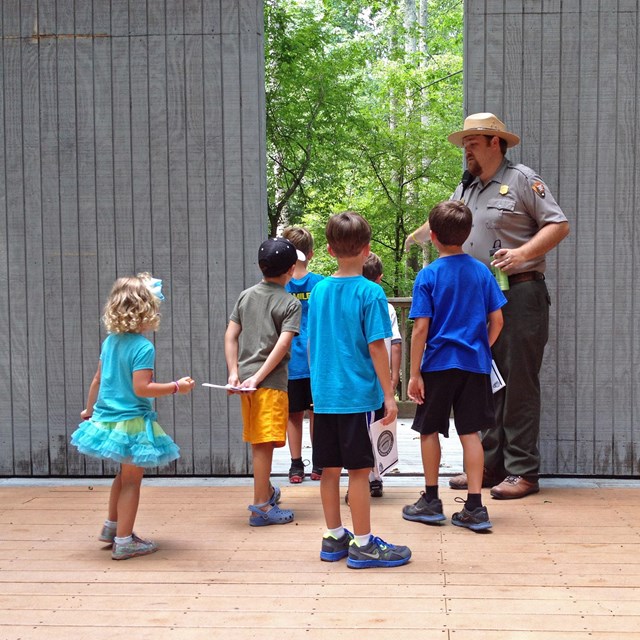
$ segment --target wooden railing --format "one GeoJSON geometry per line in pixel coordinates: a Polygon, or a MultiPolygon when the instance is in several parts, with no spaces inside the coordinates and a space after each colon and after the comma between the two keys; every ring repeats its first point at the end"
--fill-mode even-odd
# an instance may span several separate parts
{"type": "Polygon", "coordinates": [[[398,405],[400,417],[412,417],[415,412],[415,404],[408,399],[407,390],[409,375],[410,331],[411,322],[408,318],[412,297],[389,297],[388,302],[393,305],[396,310],[399,328],[402,339],[402,354],[400,374],[400,381],[398,387],[398,405]]]}

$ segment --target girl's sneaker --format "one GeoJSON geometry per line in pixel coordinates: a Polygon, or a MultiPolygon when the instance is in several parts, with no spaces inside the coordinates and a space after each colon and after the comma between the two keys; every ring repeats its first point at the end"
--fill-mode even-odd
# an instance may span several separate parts
{"type": "Polygon", "coordinates": [[[116,528],[108,527],[107,525],[103,525],[99,538],[100,541],[109,544],[113,544],[116,533],[116,528]]]}
{"type": "Polygon", "coordinates": [[[123,560],[139,556],[146,555],[153,553],[158,549],[157,545],[151,541],[143,540],[134,535],[132,541],[126,544],[118,544],[114,542],[112,552],[112,560],[123,560]]]}

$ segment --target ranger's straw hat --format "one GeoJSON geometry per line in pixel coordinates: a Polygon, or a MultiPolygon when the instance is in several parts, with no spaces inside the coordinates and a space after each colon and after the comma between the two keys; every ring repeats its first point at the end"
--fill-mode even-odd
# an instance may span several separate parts
{"type": "Polygon", "coordinates": [[[448,136],[448,141],[457,146],[462,147],[463,137],[473,135],[490,135],[499,137],[507,142],[507,147],[512,147],[517,145],[520,141],[519,136],[507,131],[503,122],[491,113],[477,113],[469,116],[464,120],[464,129],[453,133],[448,136]]]}

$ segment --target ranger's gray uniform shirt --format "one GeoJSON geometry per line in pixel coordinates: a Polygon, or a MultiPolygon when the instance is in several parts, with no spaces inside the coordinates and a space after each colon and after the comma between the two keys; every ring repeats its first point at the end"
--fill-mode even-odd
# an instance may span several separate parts
{"type": "MultiPolygon", "coordinates": [[[[490,249],[495,248],[517,248],[527,242],[546,224],[567,222],[567,218],[543,181],[533,170],[522,164],[513,164],[505,158],[495,174],[484,186],[478,177],[466,188],[462,196],[463,186],[459,185],[451,198],[455,200],[463,200],[473,214],[473,223],[470,235],[463,246],[463,250],[488,266],[490,262],[490,249]]],[[[525,263],[516,271],[508,271],[509,275],[516,273],[531,271],[545,272],[546,264],[545,255],[525,263]]]]}

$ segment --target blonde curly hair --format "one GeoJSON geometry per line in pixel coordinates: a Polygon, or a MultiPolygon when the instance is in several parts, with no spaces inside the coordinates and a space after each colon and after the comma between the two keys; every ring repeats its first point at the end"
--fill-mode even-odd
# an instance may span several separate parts
{"type": "Polygon", "coordinates": [[[122,277],[115,281],[104,309],[102,320],[109,333],[138,333],[144,330],[157,330],[160,322],[160,315],[159,311],[160,301],[147,286],[147,282],[152,276],[147,273],[141,273],[136,276],[122,277]]]}

